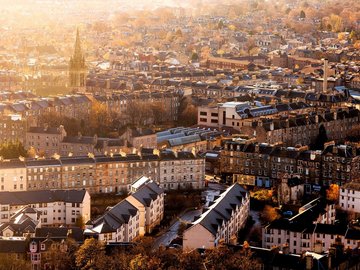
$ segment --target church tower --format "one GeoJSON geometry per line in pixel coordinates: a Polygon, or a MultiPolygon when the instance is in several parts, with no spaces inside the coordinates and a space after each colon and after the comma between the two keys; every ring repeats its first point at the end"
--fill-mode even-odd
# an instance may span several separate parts
{"type": "Polygon", "coordinates": [[[84,91],[85,85],[86,71],[85,60],[81,47],[81,43],[79,34],[79,30],[77,28],[77,30],[74,53],[72,57],[70,59],[69,71],[70,79],[70,87],[74,88],[74,90],[79,90],[82,88],[84,91]]]}

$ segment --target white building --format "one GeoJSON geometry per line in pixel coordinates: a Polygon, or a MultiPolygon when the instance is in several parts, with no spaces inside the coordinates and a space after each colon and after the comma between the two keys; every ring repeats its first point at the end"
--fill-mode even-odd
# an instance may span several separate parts
{"type": "Polygon", "coordinates": [[[39,191],[30,191],[8,192],[0,192],[0,222],[8,222],[12,216],[22,207],[29,206],[41,212],[41,222],[43,226],[50,226],[67,225],[65,226],[75,225],[77,219],[81,217],[84,220],[90,220],[90,194],[85,190],[41,190],[39,191]]]}
{"type": "Polygon", "coordinates": [[[270,248],[277,246],[288,245],[290,252],[297,254],[308,251],[315,251],[317,243],[321,243],[322,250],[328,250],[334,242],[336,237],[338,237],[348,246],[352,248],[358,247],[360,243],[360,231],[355,228],[349,226],[338,224],[334,224],[335,220],[335,205],[331,204],[327,204],[323,199],[317,199],[301,207],[298,214],[289,219],[280,218],[274,221],[264,228],[263,233],[263,238],[262,242],[264,248],[270,248]]]}
{"type": "Polygon", "coordinates": [[[28,233],[33,234],[35,233],[35,229],[41,227],[41,212],[36,210],[29,206],[25,206],[17,211],[15,214],[13,214],[9,222],[4,222],[0,223],[0,236],[11,237],[20,237],[24,236],[24,234],[28,233]]]}
{"type": "Polygon", "coordinates": [[[27,185],[26,172],[25,163],[19,160],[5,160],[1,162],[0,163],[0,191],[22,191],[27,189],[27,185]]]}
{"type": "Polygon", "coordinates": [[[126,242],[130,242],[134,240],[139,235],[140,231],[140,213],[136,207],[126,200],[123,200],[114,206],[108,208],[107,212],[93,222],[87,224],[87,228],[84,232],[85,235],[97,236],[99,241],[103,241],[107,243],[126,242]]]}
{"type": "Polygon", "coordinates": [[[240,229],[244,227],[249,214],[250,204],[250,196],[239,184],[235,183],[220,195],[198,219],[192,223],[192,226],[185,230],[183,236],[183,249],[206,248],[211,248],[215,247],[222,242],[229,243],[237,234],[240,229]]]}
{"type": "Polygon", "coordinates": [[[339,205],[341,208],[343,210],[351,212],[358,214],[360,214],[360,183],[351,182],[351,183],[346,184],[340,188],[339,201],[339,205]]]}
{"type": "Polygon", "coordinates": [[[164,214],[164,192],[155,182],[144,176],[142,176],[131,185],[131,193],[127,198],[116,205],[110,208],[99,218],[92,222],[89,222],[85,231],[85,235],[97,236],[99,240],[109,243],[124,242],[132,242],[137,236],[142,236],[146,233],[150,233],[154,227],[160,224],[164,214]]]}
{"type": "Polygon", "coordinates": [[[241,126],[240,124],[243,118],[247,118],[249,117],[245,114],[238,113],[238,111],[242,111],[246,109],[250,109],[250,104],[247,102],[228,102],[224,103],[220,103],[215,106],[203,106],[198,108],[198,120],[197,125],[204,125],[210,127],[215,127],[220,128],[223,126],[231,126],[239,130],[241,126]]]}
{"type": "MultiPolygon", "coordinates": [[[[142,185],[137,187],[136,191],[126,198],[126,200],[136,207],[140,214],[140,222],[139,235],[141,236],[147,233],[151,233],[152,229],[160,223],[163,218],[164,212],[164,192],[155,182],[151,181],[147,181],[142,185]]],[[[137,180],[136,183],[140,183],[137,180]]],[[[143,179],[144,177],[140,178],[143,179]]]]}

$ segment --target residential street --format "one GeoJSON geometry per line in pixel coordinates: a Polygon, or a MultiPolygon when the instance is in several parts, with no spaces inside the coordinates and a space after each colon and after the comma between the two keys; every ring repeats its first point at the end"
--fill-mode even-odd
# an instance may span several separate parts
{"type": "Polygon", "coordinates": [[[178,229],[182,221],[188,222],[192,222],[195,216],[201,215],[202,209],[195,209],[197,210],[192,210],[185,213],[168,229],[167,232],[162,235],[155,240],[153,247],[154,249],[158,249],[161,245],[166,246],[168,246],[171,242],[173,240],[177,237],[178,229]]]}

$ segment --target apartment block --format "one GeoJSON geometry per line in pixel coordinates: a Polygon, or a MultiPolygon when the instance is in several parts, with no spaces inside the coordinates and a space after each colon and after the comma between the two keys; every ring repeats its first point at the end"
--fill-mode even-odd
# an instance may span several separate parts
{"type": "Polygon", "coordinates": [[[57,226],[64,225],[66,226],[75,225],[76,221],[81,216],[84,221],[90,219],[90,196],[88,192],[84,190],[40,190],[36,191],[1,192],[0,193],[0,222],[8,222],[13,215],[21,208],[28,206],[30,206],[41,213],[41,224],[44,226],[57,226]]]}
{"type": "Polygon", "coordinates": [[[360,244],[359,238],[360,234],[360,230],[354,226],[335,223],[335,204],[328,204],[322,199],[315,199],[299,209],[299,213],[290,218],[281,218],[272,222],[263,229],[263,235],[262,244],[264,248],[270,248],[276,246],[281,246],[286,245],[292,253],[299,254],[317,249],[328,250],[337,238],[351,248],[358,248],[360,244]]]}
{"type": "Polygon", "coordinates": [[[109,208],[102,216],[91,222],[87,222],[86,229],[84,232],[85,235],[98,237],[98,240],[103,241],[108,244],[108,243],[125,242],[130,242],[140,235],[140,213],[136,207],[126,200],[123,200],[114,206],[109,208]]]}
{"type": "Polygon", "coordinates": [[[189,228],[184,231],[183,240],[183,249],[208,248],[213,248],[222,243],[230,243],[233,239],[237,237],[237,232],[244,227],[250,211],[250,196],[239,184],[235,183],[219,196],[208,209],[205,209],[198,219],[193,222],[189,228]]]}
{"type": "Polygon", "coordinates": [[[159,225],[163,218],[164,212],[164,191],[153,181],[146,177],[143,177],[135,181],[135,183],[140,182],[140,186],[138,183],[136,190],[130,195],[125,199],[136,207],[140,213],[140,230],[139,234],[142,236],[146,233],[151,233],[155,226],[159,225]]]}
{"type": "Polygon", "coordinates": [[[356,182],[351,182],[346,184],[340,188],[339,201],[339,205],[342,210],[347,211],[356,215],[360,215],[360,183],[356,182]]]}

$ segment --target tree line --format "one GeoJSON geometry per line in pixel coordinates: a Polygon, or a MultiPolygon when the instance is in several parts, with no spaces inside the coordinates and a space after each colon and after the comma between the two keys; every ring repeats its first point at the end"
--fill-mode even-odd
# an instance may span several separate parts
{"type": "Polygon", "coordinates": [[[252,270],[259,269],[259,264],[257,260],[253,258],[252,254],[247,244],[243,244],[245,248],[239,251],[235,251],[225,246],[221,245],[219,247],[207,250],[203,253],[200,253],[196,250],[190,250],[184,251],[177,249],[171,249],[161,248],[158,250],[152,250],[153,239],[149,237],[143,237],[132,247],[121,248],[109,250],[104,243],[93,238],[86,239],[82,245],[78,246],[74,240],[67,239],[67,252],[61,252],[56,248],[52,248],[45,253],[42,257],[42,264],[46,265],[47,269],[61,269],[100,270],[104,269],[111,270],[115,269],[138,270],[152,270],[169,269],[173,270],[182,269],[196,270],[209,269],[224,269],[252,270]]]}

